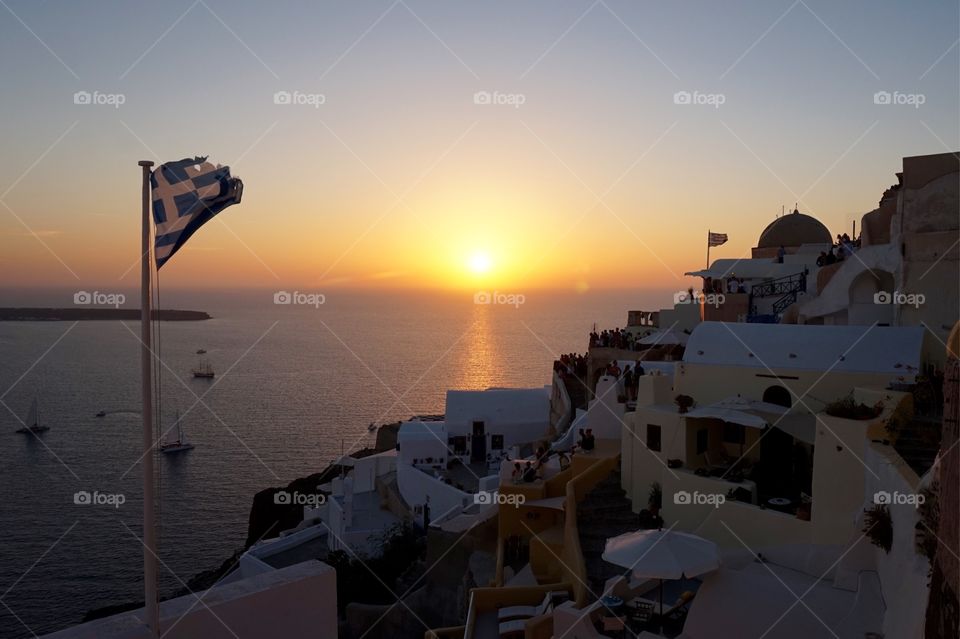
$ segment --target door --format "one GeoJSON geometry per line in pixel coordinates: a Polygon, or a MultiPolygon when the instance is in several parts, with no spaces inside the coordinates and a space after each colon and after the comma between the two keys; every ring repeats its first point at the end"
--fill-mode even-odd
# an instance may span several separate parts
{"type": "Polygon", "coordinates": [[[472,427],[472,447],[471,462],[482,462],[486,461],[486,455],[487,447],[486,443],[485,424],[483,421],[474,421],[472,427]]]}

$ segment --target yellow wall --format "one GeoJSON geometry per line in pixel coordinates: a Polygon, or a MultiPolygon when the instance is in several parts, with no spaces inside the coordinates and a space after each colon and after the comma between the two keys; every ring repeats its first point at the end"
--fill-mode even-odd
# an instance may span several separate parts
{"type": "Polygon", "coordinates": [[[678,368],[675,384],[677,394],[685,394],[694,398],[699,406],[711,404],[739,394],[746,398],[760,400],[768,387],[780,385],[791,391],[793,409],[808,412],[821,410],[826,404],[845,396],[858,387],[884,388],[892,376],[887,373],[850,373],[833,371],[826,374],[822,371],[773,370],[775,374],[795,377],[799,379],[778,379],[756,376],[772,374],[764,367],[723,366],[681,363],[678,368]],[[796,399],[799,395],[803,403],[796,399]]]}

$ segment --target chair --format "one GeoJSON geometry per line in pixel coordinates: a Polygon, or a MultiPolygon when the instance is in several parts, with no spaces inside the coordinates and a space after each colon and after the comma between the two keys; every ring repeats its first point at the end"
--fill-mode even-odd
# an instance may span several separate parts
{"type": "Polygon", "coordinates": [[[605,633],[614,633],[619,636],[623,636],[626,626],[623,618],[616,616],[606,616],[602,618],[602,631],[605,633]]]}
{"type": "Polygon", "coordinates": [[[512,606],[501,608],[498,612],[498,620],[502,622],[515,619],[522,621],[529,618],[539,616],[549,611],[553,605],[553,600],[554,592],[546,592],[544,599],[540,604],[535,606],[525,605],[512,606]]]}
{"type": "Polygon", "coordinates": [[[732,463],[726,463],[719,453],[715,451],[712,460],[709,452],[704,452],[703,455],[706,466],[709,471],[719,470],[720,471],[727,471],[731,467],[732,463]]]}
{"type": "Polygon", "coordinates": [[[650,621],[653,614],[653,605],[639,601],[635,601],[634,603],[628,604],[627,609],[628,618],[633,622],[640,624],[644,624],[650,621]]]}
{"type": "Polygon", "coordinates": [[[657,615],[663,618],[667,618],[672,616],[685,609],[688,604],[694,599],[695,593],[690,591],[686,591],[678,598],[674,604],[667,607],[666,602],[662,608],[659,601],[655,601],[642,597],[637,597],[633,600],[632,604],[639,607],[644,606],[649,607],[650,615],[657,615]]]}

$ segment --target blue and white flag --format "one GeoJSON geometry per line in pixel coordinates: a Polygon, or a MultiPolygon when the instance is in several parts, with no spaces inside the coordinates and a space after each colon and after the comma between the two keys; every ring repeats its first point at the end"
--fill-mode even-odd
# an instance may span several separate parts
{"type": "Polygon", "coordinates": [[[231,177],[229,167],[214,165],[206,161],[206,156],[162,164],[152,173],[151,179],[155,233],[155,258],[158,269],[180,249],[194,232],[223,209],[240,202],[243,186],[239,178],[231,177]]]}

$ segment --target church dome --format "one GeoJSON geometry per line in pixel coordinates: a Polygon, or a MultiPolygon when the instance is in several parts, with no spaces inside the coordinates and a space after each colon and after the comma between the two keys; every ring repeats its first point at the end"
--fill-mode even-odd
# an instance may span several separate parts
{"type": "Polygon", "coordinates": [[[814,217],[800,213],[796,208],[793,213],[784,215],[771,222],[762,232],[758,241],[757,248],[777,248],[782,245],[794,247],[802,244],[815,243],[831,244],[833,240],[829,230],[814,217]]]}

